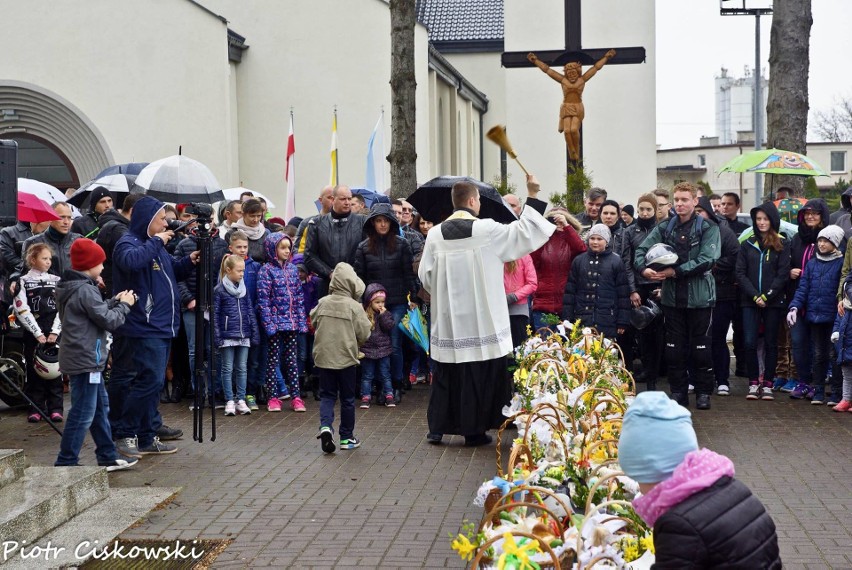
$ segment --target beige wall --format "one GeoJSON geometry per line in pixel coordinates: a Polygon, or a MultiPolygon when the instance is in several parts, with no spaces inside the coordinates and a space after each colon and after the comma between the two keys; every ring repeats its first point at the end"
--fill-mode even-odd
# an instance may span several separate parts
{"type": "MultiPolygon", "coordinates": [[[[596,186],[606,188],[615,200],[632,202],[642,193],[654,188],[656,181],[655,158],[655,13],[653,0],[599,0],[583,3],[583,46],[591,48],[626,46],[645,46],[647,59],[645,64],[607,66],[591,80],[585,89],[584,158],[596,186]]],[[[539,178],[545,191],[563,191],[566,154],[564,138],[557,130],[562,95],[560,86],[536,68],[504,70],[505,84],[505,118],[512,142],[524,165],[539,178]]],[[[564,2],[560,0],[540,0],[535,7],[535,17],[531,16],[529,2],[522,0],[505,0],[505,51],[530,51],[564,48],[564,2]]],[[[523,181],[523,174],[516,165],[509,166],[515,180],[523,181]]],[[[499,98],[499,93],[488,93],[492,103],[499,98]]],[[[485,122],[489,126],[499,120],[492,121],[489,112],[485,122]]]]}
{"type": "MultiPolygon", "coordinates": [[[[73,105],[98,128],[115,162],[151,161],[176,153],[182,144],[184,154],[210,166],[223,186],[235,183],[235,141],[228,141],[230,99],[225,23],[188,2],[169,0],[88,0],[84,3],[49,0],[6,1],[2,3],[4,44],[13,51],[0,59],[0,77],[55,93],[73,105]]],[[[96,172],[80,172],[82,180],[96,172]]]]}

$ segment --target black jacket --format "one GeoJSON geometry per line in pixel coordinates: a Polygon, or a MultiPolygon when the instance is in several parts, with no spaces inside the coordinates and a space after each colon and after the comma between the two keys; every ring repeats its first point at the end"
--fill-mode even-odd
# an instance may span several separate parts
{"type": "Polygon", "coordinates": [[[653,531],[656,561],[652,568],[658,570],[736,569],[749,570],[776,570],[782,568],[775,525],[763,505],[744,484],[725,475],[712,485],[671,508],[657,519],[653,531]]]}
{"type": "Polygon", "coordinates": [[[738,237],[730,227],[729,223],[721,220],[714,214],[709,198],[705,196],[699,199],[699,207],[709,214],[707,220],[719,227],[720,235],[720,255],[713,267],[712,271],[715,281],[717,301],[736,301],[738,297],[735,272],[737,259],[740,249],[738,237]]]}
{"type": "Polygon", "coordinates": [[[108,298],[113,296],[113,252],[115,245],[118,241],[128,230],[130,220],[126,218],[119,212],[115,210],[108,210],[100,217],[101,229],[97,236],[96,242],[101,246],[105,253],[106,258],[102,275],[105,286],[104,295],[108,298]]]}
{"type": "Polygon", "coordinates": [[[344,216],[339,216],[333,212],[315,217],[308,222],[305,241],[304,257],[306,266],[309,271],[316,274],[320,279],[319,296],[324,297],[328,293],[329,277],[337,263],[344,262],[354,265],[355,253],[358,246],[363,239],[363,229],[367,216],[359,214],[348,214],[344,216]]]}
{"type": "Polygon", "coordinates": [[[643,220],[637,216],[633,224],[622,230],[630,243],[631,256],[630,261],[635,286],[642,285],[650,285],[654,284],[659,286],[659,282],[649,280],[642,276],[640,272],[636,270],[634,265],[635,257],[635,252],[652,230],[656,227],[657,223],[656,218],[652,218],[648,220],[643,220]]]}
{"type": "MultiPolygon", "coordinates": [[[[225,241],[215,236],[211,239],[210,262],[211,280],[214,286],[220,282],[219,275],[222,259],[228,251],[228,246],[225,241]]],[[[186,309],[189,302],[196,298],[197,266],[194,267],[186,278],[177,282],[180,299],[181,309],[186,309]]],[[[182,259],[198,249],[198,245],[196,236],[189,235],[179,242],[173,256],[182,259]]],[[[211,306],[214,299],[210,298],[211,306]]]]}
{"type": "Polygon", "coordinates": [[[614,228],[610,228],[611,232],[611,239],[609,244],[609,248],[620,257],[624,266],[630,293],[638,290],[636,284],[632,269],[633,259],[633,250],[632,243],[627,233],[628,231],[624,226],[617,226],[614,228]]]}
{"type": "Polygon", "coordinates": [[[90,212],[74,220],[74,221],[71,227],[71,231],[89,239],[95,240],[99,234],[100,224],[100,217],[93,212],[90,212]]]}
{"type": "Polygon", "coordinates": [[[10,275],[18,269],[22,264],[22,243],[33,235],[29,223],[23,222],[18,222],[17,224],[0,229],[0,251],[4,264],[3,270],[6,276],[10,275]]]}
{"type": "MultiPolygon", "coordinates": [[[[816,243],[819,231],[829,225],[831,216],[826,202],[821,199],[810,199],[798,213],[798,232],[791,240],[791,260],[790,265],[791,269],[804,269],[806,264],[816,254],[816,243]],[[804,213],[808,210],[817,210],[820,214],[820,225],[816,228],[811,229],[804,222],[804,213]]],[[[797,279],[790,279],[787,286],[787,299],[792,300],[801,278],[797,279]]]]}
{"type": "MultiPolygon", "coordinates": [[[[790,265],[790,243],[779,233],[784,248],[780,252],[765,246],[761,241],[755,229],[755,235],[749,238],[741,244],[736,267],[736,275],[740,290],[742,306],[755,307],[754,297],[765,296],[766,307],[784,307],[786,298],[785,289],[789,279],[790,265]]],[[[780,218],[774,203],[768,202],[752,209],[751,214],[754,222],[758,211],[763,211],[769,219],[771,228],[778,233],[780,229],[780,218]]]]}
{"type": "Polygon", "coordinates": [[[390,206],[386,204],[379,204],[374,206],[364,226],[364,233],[369,237],[358,244],[353,266],[357,275],[368,285],[375,283],[381,284],[387,291],[386,305],[389,306],[407,303],[407,295],[411,295],[412,301],[417,297],[416,277],[413,270],[413,255],[408,241],[399,235],[400,229],[390,206]],[[374,220],[382,215],[391,221],[389,233],[385,236],[378,236],[374,228],[374,220]],[[378,240],[376,253],[370,253],[370,239],[378,240]],[[394,251],[389,251],[389,243],[392,239],[395,243],[394,251]]]}
{"type": "MultiPolygon", "coordinates": [[[[71,269],[70,258],[70,249],[73,242],[82,236],[76,233],[70,231],[58,240],[53,239],[54,235],[50,227],[41,233],[28,238],[23,244],[21,257],[23,259],[29,246],[38,243],[44,243],[50,246],[53,251],[52,264],[48,273],[61,277],[64,272],[71,269]]],[[[23,274],[26,263],[22,261],[21,268],[23,274]]]]}
{"type": "Polygon", "coordinates": [[[616,338],[617,328],[625,327],[629,324],[630,306],[630,291],[624,266],[619,256],[608,249],[599,254],[588,251],[578,256],[573,260],[563,299],[563,318],[572,322],[580,318],[583,326],[593,327],[610,338],[616,338]]]}

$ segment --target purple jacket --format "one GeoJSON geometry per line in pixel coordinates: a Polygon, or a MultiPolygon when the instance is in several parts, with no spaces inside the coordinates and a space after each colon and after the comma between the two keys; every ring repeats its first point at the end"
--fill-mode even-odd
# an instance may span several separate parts
{"type": "Polygon", "coordinates": [[[298,276],[298,271],[292,263],[286,262],[282,264],[275,255],[277,246],[281,240],[286,239],[292,243],[289,237],[282,233],[273,233],[266,237],[264,244],[269,261],[263,265],[258,274],[257,287],[257,301],[262,325],[267,335],[271,336],[278,332],[308,332],[304,308],[302,288],[298,276]]]}
{"type": "MultiPolygon", "coordinates": [[[[393,350],[390,333],[395,325],[393,314],[387,310],[383,313],[376,316],[375,322],[370,336],[364,345],[361,346],[361,350],[367,359],[375,360],[383,358],[392,354],[393,350]]],[[[365,308],[369,307],[371,297],[377,292],[384,292],[387,297],[387,290],[380,283],[372,283],[366,287],[363,297],[363,304],[365,308]]]]}
{"type": "Polygon", "coordinates": [[[311,310],[318,305],[319,295],[318,289],[320,280],[317,276],[310,275],[302,284],[303,297],[305,309],[305,313],[309,315],[311,310]]]}

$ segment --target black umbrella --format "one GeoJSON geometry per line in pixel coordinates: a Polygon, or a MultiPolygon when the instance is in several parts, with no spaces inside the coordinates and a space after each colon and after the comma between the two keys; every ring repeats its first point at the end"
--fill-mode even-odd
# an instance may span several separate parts
{"type": "Polygon", "coordinates": [[[112,194],[116,209],[121,207],[126,196],[132,188],[136,179],[136,175],[118,174],[112,174],[98,177],[82,186],[67,198],[67,202],[72,204],[84,210],[90,208],[89,200],[92,190],[98,187],[104,187],[112,194]]]}
{"type": "Polygon", "coordinates": [[[141,192],[165,202],[183,203],[192,202],[201,202],[211,204],[225,199],[220,186],[212,172],[202,163],[181,155],[175,155],[151,163],[140,172],[135,181],[135,185],[131,192],[141,192]]]}
{"type": "Polygon", "coordinates": [[[434,223],[439,223],[448,217],[453,211],[451,192],[453,185],[459,182],[469,182],[479,189],[481,205],[479,218],[489,218],[501,223],[510,223],[518,219],[514,213],[505,203],[499,193],[493,186],[470,177],[454,176],[440,176],[423,184],[407,199],[423,218],[434,223]]]}
{"type": "Polygon", "coordinates": [[[110,166],[103,170],[95,176],[95,179],[105,176],[115,174],[121,174],[137,176],[149,163],[145,162],[134,162],[132,163],[127,163],[114,165],[110,166]]]}

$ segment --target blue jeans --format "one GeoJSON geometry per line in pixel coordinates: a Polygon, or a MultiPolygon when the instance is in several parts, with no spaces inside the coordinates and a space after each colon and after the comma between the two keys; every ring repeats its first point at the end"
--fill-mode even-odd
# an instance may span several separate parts
{"type": "Polygon", "coordinates": [[[311,333],[298,333],[297,342],[297,353],[298,373],[300,377],[308,372],[309,367],[312,367],[312,352],[314,341],[314,335],[311,333]]]}
{"type": "Polygon", "coordinates": [[[803,316],[800,316],[791,330],[791,337],[793,348],[793,356],[799,378],[797,380],[802,383],[811,384],[812,380],[812,352],[811,333],[809,324],[803,316]]]}
{"type": "Polygon", "coordinates": [[[390,357],[384,357],[379,359],[374,359],[364,358],[361,362],[362,379],[361,386],[361,394],[362,398],[369,398],[372,393],[373,382],[378,370],[378,379],[380,384],[382,397],[389,395],[393,396],[393,390],[390,373],[390,357]]]}
{"type": "Polygon", "coordinates": [[[249,346],[231,346],[219,348],[219,352],[222,364],[221,377],[222,387],[225,401],[240,400],[245,400],[246,394],[247,370],[247,362],[249,350],[249,346]],[[234,398],[234,392],[233,385],[236,385],[236,398],[234,398]]]}
{"type": "Polygon", "coordinates": [[[353,435],[355,424],[355,366],[338,370],[318,368],[320,396],[320,427],[330,427],[333,431],[334,413],[335,405],[339,395],[341,406],[341,418],[338,432],[341,439],[350,439],[353,435]]]}
{"type": "Polygon", "coordinates": [[[390,311],[394,318],[394,326],[390,332],[391,341],[393,348],[393,352],[390,358],[390,370],[393,386],[396,388],[401,388],[401,384],[405,374],[403,368],[403,355],[402,342],[404,334],[400,329],[398,325],[407,312],[408,308],[406,304],[389,305],[386,310],[390,311]]]}
{"type": "Polygon", "coordinates": [[[759,368],[757,352],[757,346],[759,327],[762,321],[764,327],[763,339],[764,343],[764,384],[771,386],[775,376],[777,361],[778,348],[777,344],[779,328],[786,312],[785,307],[769,307],[761,309],[754,306],[742,306],[743,321],[744,347],[746,362],[746,370],[750,383],[757,383],[759,379],[759,368]]]}
{"type": "Polygon", "coordinates": [[[713,362],[713,370],[717,386],[729,385],[730,367],[730,351],[727,344],[727,335],[729,328],[733,321],[734,315],[738,310],[737,302],[733,300],[716,301],[712,313],[711,336],[711,350],[713,362]]]}
{"type": "Polygon", "coordinates": [[[136,369],[136,374],[125,403],[125,418],[127,430],[138,437],[138,447],[143,448],[151,445],[156,434],[155,419],[158,414],[159,394],[162,389],[169,350],[171,342],[170,338],[129,337],[126,339],[134,345],[133,359],[136,369]]]}
{"type": "Polygon", "coordinates": [[[61,440],[60,449],[55,466],[73,466],[78,464],[80,451],[85,440],[86,432],[90,432],[96,446],[95,452],[99,465],[106,465],[116,460],[116,452],[108,419],[109,409],[109,400],[102,377],[100,383],[91,385],[89,372],[70,376],[71,408],[65,419],[66,424],[61,440]]]}

